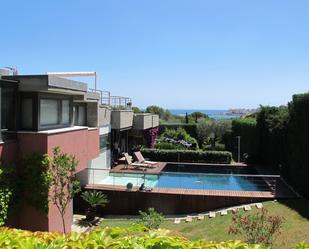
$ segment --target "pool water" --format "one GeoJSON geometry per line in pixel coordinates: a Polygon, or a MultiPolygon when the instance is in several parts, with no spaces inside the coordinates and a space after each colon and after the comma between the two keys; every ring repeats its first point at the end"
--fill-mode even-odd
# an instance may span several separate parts
{"type": "Polygon", "coordinates": [[[190,189],[213,190],[224,190],[247,191],[271,191],[265,181],[261,178],[257,178],[253,176],[244,175],[222,174],[212,174],[180,173],[162,173],[159,175],[133,174],[111,173],[102,180],[101,179],[100,184],[112,185],[119,186],[125,186],[129,183],[132,183],[134,187],[139,187],[143,182],[146,187],[155,188],[177,188],[190,189]]]}

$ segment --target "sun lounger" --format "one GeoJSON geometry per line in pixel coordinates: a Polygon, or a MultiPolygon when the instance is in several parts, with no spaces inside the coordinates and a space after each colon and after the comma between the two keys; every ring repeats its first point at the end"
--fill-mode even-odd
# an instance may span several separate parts
{"type": "Polygon", "coordinates": [[[145,159],[140,151],[136,151],[138,152],[134,152],[134,155],[139,163],[144,163],[148,164],[153,165],[157,164],[157,162],[149,161],[145,160],[145,159]]]}
{"type": "Polygon", "coordinates": [[[261,203],[256,203],[256,207],[259,209],[263,208],[263,204],[261,203]]]}
{"type": "Polygon", "coordinates": [[[216,213],[214,212],[209,212],[209,218],[215,218],[216,217],[216,213]]]}
{"type": "Polygon", "coordinates": [[[187,222],[192,222],[192,217],[191,216],[187,216],[185,220],[187,222]]]}
{"type": "Polygon", "coordinates": [[[226,209],[221,211],[221,216],[227,215],[227,213],[228,213],[226,209]]]}
{"type": "Polygon", "coordinates": [[[251,210],[251,206],[250,205],[246,205],[245,207],[244,205],[244,210],[246,211],[250,211],[251,210]]]}
{"type": "Polygon", "coordinates": [[[127,165],[138,167],[142,167],[149,168],[149,165],[145,163],[133,163],[131,158],[128,153],[123,153],[123,154],[125,158],[125,162],[126,160],[127,165]]]}
{"type": "Polygon", "coordinates": [[[181,223],[181,219],[179,218],[175,218],[174,223],[176,224],[180,224],[181,223]]]}

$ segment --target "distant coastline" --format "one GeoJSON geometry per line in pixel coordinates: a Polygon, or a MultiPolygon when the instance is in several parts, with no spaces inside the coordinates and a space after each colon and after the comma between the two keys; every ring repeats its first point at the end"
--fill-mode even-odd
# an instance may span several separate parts
{"type": "Polygon", "coordinates": [[[217,119],[218,119],[237,118],[242,116],[244,114],[239,113],[235,113],[230,111],[231,110],[222,110],[204,109],[169,109],[170,112],[174,115],[182,115],[180,116],[186,115],[186,113],[190,114],[194,112],[201,112],[208,115],[210,118],[217,119]]]}

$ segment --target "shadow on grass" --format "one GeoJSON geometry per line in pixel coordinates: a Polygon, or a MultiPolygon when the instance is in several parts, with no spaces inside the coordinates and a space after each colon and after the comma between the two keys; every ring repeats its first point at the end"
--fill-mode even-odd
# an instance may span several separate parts
{"type": "Polygon", "coordinates": [[[80,219],[76,221],[76,225],[81,226],[79,227],[89,228],[95,226],[97,226],[99,224],[100,220],[99,218],[94,219],[96,220],[90,221],[89,221],[85,219],[80,219]]]}
{"type": "Polygon", "coordinates": [[[305,219],[309,220],[309,200],[301,198],[297,198],[293,199],[282,199],[278,200],[279,203],[284,205],[297,212],[304,218],[307,218],[305,219]]]}

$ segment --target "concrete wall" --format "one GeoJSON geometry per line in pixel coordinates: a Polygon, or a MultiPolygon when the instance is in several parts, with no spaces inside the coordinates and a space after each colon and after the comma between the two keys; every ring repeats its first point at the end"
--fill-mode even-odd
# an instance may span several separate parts
{"type": "Polygon", "coordinates": [[[152,115],[152,127],[158,127],[159,125],[159,115],[152,115]]]}
{"type": "Polygon", "coordinates": [[[111,117],[111,123],[112,129],[119,129],[117,130],[129,128],[133,126],[133,111],[129,110],[112,110],[111,117]]]}
{"type": "MultiPolygon", "coordinates": [[[[54,147],[59,146],[63,152],[75,155],[79,162],[77,169],[77,171],[81,171],[86,168],[90,160],[99,156],[100,155],[99,146],[99,129],[97,128],[90,129],[85,128],[71,130],[69,128],[62,133],[60,128],[58,133],[54,130],[50,134],[48,131],[44,132],[21,132],[17,134],[18,142],[6,143],[0,144],[0,156],[8,161],[9,159],[12,160],[17,159],[17,155],[21,158],[33,153],[47,153],[51,155],[54,147]]],[[[62,221],[57,208],[50,202],[48,215],[43,214],[32,207],[25,204],[19,211],[18,223],[20,228],[36,231],[62,231],[62,221]]],[[[73,208],[71,203],[68,207],[66,212],[65,221],[68,232],[69,230],[70,232],[73,218],[73,208]]]]}
{"type": "Polygon", "coordinates": [[[110,125],[111,123],[111,111],[109,107],[105,106],[99,106],[98,109],[98,125],[96,126],[103,126],[110,125]]]}
{"type": "Polygon", "coordinates": [[[140,114],[134,114],[133,125],[133,129],[138,130],[145,130],[153,127],[153,115],[149,113],[142,113],[140,114]]]}

